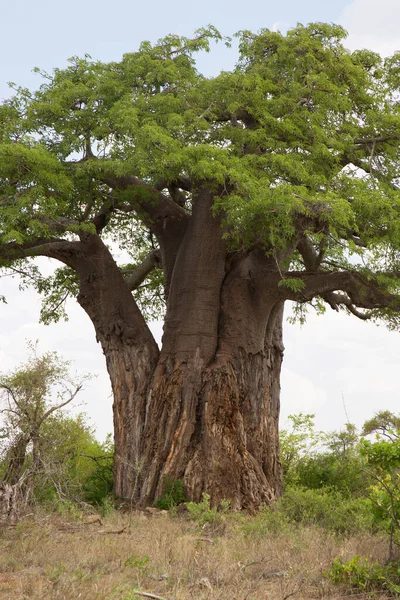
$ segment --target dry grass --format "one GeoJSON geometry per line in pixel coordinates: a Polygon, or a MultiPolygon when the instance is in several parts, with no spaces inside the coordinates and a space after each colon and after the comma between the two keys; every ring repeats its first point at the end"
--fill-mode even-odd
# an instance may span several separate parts
{"type": "Polygon", "coordinates": [[[245,532],[246,519],[227,518],[223,525],[200,527],[191,521],[162,514],[150,515],[142,513],[123,514],[117,512],[101,522],[87,523],[43,515],[29,516],[13,528],[4,529],[0,536],[0,599],[31,600],[138,600],[146,596],[135,595],[135,590],[145,591],[169,600],[297,600],[355,598],[367,598],[362,594],[350,596],[350,591],[333,586],[323,576],[334,557],[339,556],[346,560],[357,554],[365,555],[375,560],[383,560],[387,549],[385,540],[365,534],[343,538],[311,528],[294,529],[262,536],[245,532]]]}

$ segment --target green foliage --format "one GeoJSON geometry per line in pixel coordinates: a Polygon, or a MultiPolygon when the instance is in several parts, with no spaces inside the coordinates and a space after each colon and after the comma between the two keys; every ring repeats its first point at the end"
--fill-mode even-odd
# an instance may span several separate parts
{"type": "Polygon", "coordinates": [[[295,292],[302,291],[300,290],[304,289],[305,285],[304,281],[298,278],[293,278],[293,277],[289,279],[283,279],[279,282],[278,286],[281,287],[286,287],[291,290],[295,292]]]}
{"type": "Polygon", "coordinates": [[[372,530],[373,520],[370,501],[365,498],[349,498],[337,491],[326,489],[304,489],[295,487],[286,489],[284,496],[278,501],[278,505],[289,521],[303,525],[315,525],[337,533],[353,533],[359,531],[372,530]]]}
{"type": "Polygon", "coordinates": [[[145,575],[148,570],[148,564],[151,559],[147,556],[137,556],[136,554],[132,554],[131,556],[126,559],[124,563],[125,567],[129,567],[136,570],[141,575],[145,575]]]}
{"type": "Polygon", "coordinates": [[[281,453],[281,459],[285,485],[292,487],[297,486],[307,489],[320,489],[335,490],[346,496],[357,496],[363,493],[370,483],[370,477],[365,469],[365,459],[360,453],[358,443],[358,435],[354,426],[348,423],[342,431],[328,433],[315,431],[314,420],[314,415],[300,415],[290,415],[288,419],[291,425],[291,429],[284,429],[280,431],[281,453]]]}
{"type": "MultiPolygon", "coordinates": [[[[140,200],[150,199],[162,181],[164,193],[184,178],[197,185],[180,190],[180,201],[190,213],[193,189],[201,184],[216,190],[215,212],[222,215],[227,243],[232,249],[260,248],[279,262],[282,276],[280,285],[298,295],[304,286],[303,278],[289,273],[307,269],[294,243],[301,229],[322,259],[324,271],[358,271],[368,280],[374,273],[381,288],[395,294],[399,291],[400,201],[394,181],[398,174],[400,109],[398,103],[398,54],[385,60],[369,50],[350,52],[345,47],[346,32],[338,26],[312,22],[307,26],[299,25],[284,34],[266,29],[238,32],[239,58],[235,68],[208,79],[196,69],[196,53],[210,50],[212,41],[230,43],[212,26],[198,30],[192,39],[171,34],[153,44],[147,41],[117,62],[103,63],[88,56],[71,58],[67,67],[48,73],[35,69],[42,81],[36,93],[13,85],[14,96],[0,104],[0,254],[4,270],[18,260],[23,262],[22,272],[30,272],[29,258],[46,253],[42,241],[55,238],[73,242],[86,233],[96,233],[95,216],[109,208],[104,229],[99,233],[111,248],[128,252],[134,266],[153,246],[147,218],[140,209],[140,200]],[[132,174],[147,185],[119,189],[118,181],[132,174]]],[[[77,281],[66,268],[49,277],[26,277],[46,298],[41,318],[46,322],[65,316],[64,301],[67,294],[77,296],[77,281]]],[[[135,295],[144,313],[151,318],[162,306],[162,276],[160,272],[149,276],[135,295]]],[[[396,306],[375,307],[372,316],[387,319],[392,326],[398,325],[396,306]]],[[[320,311],[324,299],[315,301],[320,311]]]]}
{"type": "Polygon", "coordinates": [[[113,502],[110,496],[113,489],[114,446],[110,433],[103,443],[99,443],[94,437],[92,432],[92,442],[88,447],[80,449],[79,461],[75,468],[78,475],[81,479],[82,491],[83,499],[87,502],[94,504],[100,504],[104,514],[112,510],[113,502]],[[83,465],[86,465],[87,471],[82,470],[83,465]],[[91,462],[90,467],[87,462],[89,459],[91,462]]]}
{"type": "Polygon", "coordinates": [[[377,433],[377,438],[378,440],[380,435],[385,437],[392,441],[399,438],[400,426],[400,417],[395,415],[389,411],[379,411],[375,416],[364,423],[362,434],[365,436],[373,433],[377,433]]]}
{"type": "Polygon", "coordinates": [[[337,491],[330,489],[309,489],[297,487],[288,487],[283,496],[270,506],[262,506],[257,514],[251,518],[241,515],[237,517],[240,527],[244,534],[254,537],[261,537],[288,530],[295,530],[300,527],[317,527],[336,534],[349,535],[359,532],[372,531],[374,526],[374,521],[370,501],[365,498],[349,498],[337,491]]]}
{"type": "Polygon", "coordinates": [[[245,523],[244,528],[247,533],[261,535],[273,532],[276,527],[280,529],[296,525],[316,526],[341,534],[379,530],[388,532],[390,562],[384,566],[370,563],[367,558],[357,556],[344,564],[340,559],[335,559],[327,577],[336,584],[345,584],[366,593],[382,590],[396,597],[400,595],[400,568],[398,560],[393,560],[396,555],[394,545],[400,545],[400,443],[399,417],[388,411],[382,411],[364,423],[363,435],[377,434],[375,440],[359,439],[355,427],[348,423],[344,430],[327,434],[316,434],[312,415],[291,416],[292,430],[283,430],[282,443],[282,459],[287,485],[284,496],[276,502],[274,506],[263,509],[252,524],[245,523]]]}
{"type": "Polygon", "coordinates": [[[29,360],[10,373],[0,377],[0,387],[5,419],[0,444],[2,455],[0,462],[0,475],[15,484],[24,471],[28,471],[32,479],[33,498],[38,502],[55,505],[81,500],[93,503],[100,503],[111,493],[113,484],[113,444],[109,436],[103,444],[98,442],[91,427],[87,425],[83,414],[72,417],[61,410],[72,401],[80,390],[87,376],[77,383],[69,374],[69,363],[63,360],[54,351],[39,355],[35,345],[29,344],[31,355],[29,360]]]}
{"type": "Polygon", "coordinates": [[[243,515],[234,516],[239,523],[240,528],[246,537],[261,538],[269,535],[283,532],[293,527],[293,524],[283,510],[279,501],[270,506],[261,506],[257,514],[251,516],[243,515]]]}
{"type": "Polygon", "coordinates": [[[172,480],[167,477],[164,480],[163,491],[162,495],[157,502],[156,505],[157,508],[165,510],[169,510],[179,505],[187,500],[184,490],[184,485],[182,480],[172,480]]]}
{"type": "Polygon", "coordinates": [[[35,496],[38,501],[50,506],[58,500],[83,501],[103,507],[112,492],[113,486],[113,445],[109,435],[104,443],[98,442],[95,438],[93,430],[85,422],[85,416],[81,414],[76,417],[60,416],[54,418],[43,428],[42,445],[43,462],[46,466],[46,471],[38,478],[35,488],[35,496]]]}
{"type": "Polygon", "coordinates": [[[101,516],[106,517],[110,517],[108,516],[113,515],[116,509],[115,506],[115,498],[111,495],[106,495],[108,496],[103,495],[101,498],[100,506],[98,503],[98,499],[96,499],[98,510],[101,516]]]}
{"type": "Polygon", "coordinates": [[[230,509],[230,500],[222,500],[219,506],[211,507],[210,500],[210,495],[206,493],[203,493],[201,502],[197,503],[193,502],[188,502],[186,505],[190,516],[198,525],[202,527],[207,524],[211,524],[215,525],[221,523],[223,515],[228,513],[230,509]]]}
{"type": "Polygon", "coordinates": [[[328,489],[336,490],[348,497],[357,496],[363,493],[370,483],[370,479],[368,475],[365,471],[365,462],[358,452],[354,452],[346,456],[340,456],[328,451],[314,454],[300,464],[296,470],[296,482],[299,486],[310,489],[328,489]]]}
{"type": "Polygon", "coordinates": [[[315,431],[314,419],[316,415],[299,413],[298,415],[288,415],[288,421],[290,425],[290,429],[280,429],[280,438],[281,460],[285,483],[294,483],[298,478],[300,465],[307,462],[308,457],[312,456],[317,449],[325,442],[325,433],[315,431]]]}
{"type": "Polygon", "coordinates": [[[399,564],[391,563],[381,567],[378,563],[371,564],[366,557],[356,556],[349,561],[344,563],[337,558],[333,560],[331,569],[324,575],[336,584],[346,584],[354,588],[363,592],[384,591],[395,597],[400,596],[400,568],[399,564]]]}
{"type": "Polygon", "coordinates": [[[376,521],[390,533],[391,539],[391,544],[390,553],[392,553],[392,547],[393,543],[400,545],[400,441],[399,430],[393,431],[395,437],[391,438],[390,429],[388,434],[390,441],[386,439],[379,439],[374,442],[367,440],[362,440],[361,452],[366,458],[368,469],[371,474],[372,481],[368,491],[368,495],[373,504],[373,510],[376,521]]]}

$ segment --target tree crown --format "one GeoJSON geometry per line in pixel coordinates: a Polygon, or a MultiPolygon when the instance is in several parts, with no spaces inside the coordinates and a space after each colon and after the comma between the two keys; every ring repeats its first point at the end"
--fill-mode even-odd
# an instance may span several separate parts
{"type": "Polygon", "coordinates": [[[256,34],[246,31],[238,32],[239,55],[236,67],[209,79],[197,71],[195,57],[196,52],[210,50],[210,43],[224,39],[212,26],[199,30],[192,39],[169,35],[153,45],[144,41],[136,52],[125,54],[120,62],[102,63],[88,57],[71,59],[68,68],[48,74],[37,70],[44,81],[36,92],[15,87],[15,95],[0,105],[0,266],[21,272],[46,295],[43,319],[57,318],[65,293],[77,294],[77,281],[70,263],[61,257],[61,250],[88,236],[99,235],[112,248],[121,247],[129,254],[129,264],[121,265],[142,308],[156,306],[166,261],[156,255],[162,243],[164,219],[190,220],[194,198],[206,187],[214,193],[214,212],[221,220],[228,253],[260,251],[274,260],[288,299],[342,308],[360,317],[385,316],[393,324],[397,324],[399,274],[400,210],[398,183],[399,153],[399,94],[400,53],[385,60],[369,50],[348,51],[343,44],[347,33],[339,26],[316,23],[294,28],[285,35],[265,29],[256,34]],[[42,255],[58,258],[67,265],[50,278],[42,278],[30,258],[42,255]],[[154,260],[141,279],[136,270],[151,252],[154,260]],[[328,275],[352,274],[325,286],[328,275]]]}

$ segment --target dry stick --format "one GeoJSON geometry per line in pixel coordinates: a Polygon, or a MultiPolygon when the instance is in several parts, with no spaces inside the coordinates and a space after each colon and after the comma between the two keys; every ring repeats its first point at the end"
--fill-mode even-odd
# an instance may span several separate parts
{"type": "MultiPolygon", "coordinates": [[[[259,589],[261,580],[265,578],[265,573],[261,573],[257,579],[256,580],[253,586],[251,586],[242,600],[247,600],[251,594],[259,589]]],[[[250,564],[257,564],[257,562],[264,562],[262,561],[255,561],[255,563],[250,563],[246,566],[250,566],[250,564]]],[[[283,573],[283,571],[279,571],[281,572],[273,572],[276,573],[283,573]]],[[[271,562],[272,558],[267,561],[267,562],[271,562]]]]}
{"type": "Polygon", "coordinates": [[[117,530],[102,530],[94,531],[93,533],[104,535],[111,534],[121,534],[129,527],[127,526],[117,530]]]}
{"type": "MultiPolygon", "coordinates": [[[[247,563],[243,565],[239,565],[242,570],[243,570],[251,566],[253,566],[265,562],[267,557],[264,557],[259,560],[253,561],[249,563],[247,563]]],[[[267,561],[267,562],[271,562],[272,560],[272,558],[267,561]]]]}
{"type": "Polygon", "coordinates": [[[166,599],[162,597],[148,592],[144,592],[137,590],[133,590],[133,593],[137,595],[141,596],[155,600],[166,600],[166,599]]]}
{"type": "Polygon", "coordinates": [[[283,597],[283,600],[287,600],[289,598],[293,596],[299,592],[301,588],[301,584],[299,584],[294,591],[291,592],[287,594],[283,597]]]}

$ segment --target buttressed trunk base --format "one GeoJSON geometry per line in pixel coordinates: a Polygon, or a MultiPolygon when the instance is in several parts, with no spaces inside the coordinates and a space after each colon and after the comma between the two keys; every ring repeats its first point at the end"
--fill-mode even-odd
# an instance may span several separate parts
{"type": "Polygon", "coordinates": [[[91,318],[105,355],[114,395],[115,476],[114,489],[117,495],[141,506],[152,504],[162,495],[166,479],[183,481],[187,498],[200,501],[203,493],[209,493],[214,505],[227,498],[234,509],[252,509],[280,495],[282,489],[278,434],[280,372],[283,352],[282,337],[283,302],[268,282],[268,277],[275,277],[263,254],[256,253],[240,257],[233,264],[228,262],[220,224],[212,214],[212,195],[203,192],[194,204],[193,214],[178,252],[169,285],[162,349],[158,348],[118,268],[107,249],[98,238],[88,238],[87,260],[79,262],[80,292],[78,300],[91,318]]]}
{"type": "Polygon", "coordinates": [[[271,317],[275,322],[266,338],[263,350],[255,354],[249,354],[239,348],[235,355],[218,354],[208,366],[198,353],[184,360],[165,359],[163,352],[146,391],[135,398],[136,407],[129,401],[129,394],[119,394],[118,390],[128,386],[118,386],[116,381],[133,376],[130,370],[114,379],[114,405],[116,442],[115,493],[142,506],[150,505],[160,497],[166,480],[183,480],[186,496],[193,501],[200,501],[203,493],[209,493],[215,506],[221,499],[230,499],[232,508],[253,510],[262,503],[268,504],[282,492],[282,486],[278,431],[280,385],[279,380],[283,352],[282,339],[282,310],[277,310],[271,317]]]}

